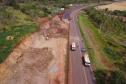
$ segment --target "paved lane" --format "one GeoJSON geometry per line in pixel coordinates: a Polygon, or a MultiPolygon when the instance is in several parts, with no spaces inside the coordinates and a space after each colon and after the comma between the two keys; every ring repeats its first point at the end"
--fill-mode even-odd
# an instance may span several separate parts
{"type": "Polygon", "coordinates": [[[67,10],[64,15],[64,19],[66,19],[71,18],[70,22],[70,26],[69,39],[69,43],[72,44],[70,43],[75,42],[77,43],[77,47],[76,51],[70,51],[69,54],[69,77],[68,84],[95,84],[94,79],[93,73],[91,69],[91,67],[85,67],[82,62],[82,54],[80,49],[83,47],[84,47],[82,40],[82,37],[76,21],[77,21],[77,15],[79,14],[80,10],[86,7],[87,6],[83,7],[85,6],[76,6],[74,7],[73,7],[67,10]]]}

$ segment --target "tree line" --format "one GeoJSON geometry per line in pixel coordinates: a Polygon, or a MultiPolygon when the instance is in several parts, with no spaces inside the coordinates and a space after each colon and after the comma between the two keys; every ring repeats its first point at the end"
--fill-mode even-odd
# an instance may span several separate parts
{"type": "Polygon", "coordinates": [[[114,16],[116,15],[120,16],[121,15],[125,15],[125,12],[115,11],[111,12],[113,11],[108,11],[108,9],[100,10],[98,10],[94,8],[90,8],[86,10],[86,15],[87,13],[88,17],[92,23],[96,26],[96,29],[100,32],[97,32],[101,35],[103,42],[102,41],[103,47],[103,51],[106,55],[110,59],[114,61],[113,64],[119,69],[115,71],[110,71],[98,70],[94,72],[95,74],[96,79],[97,83],[98,84],[126,84],[126,83],[125,79],[126,80],[125,76],[126,72],[125,73],[126,69],[126,44],[123,45],[122,43],[126,41],[126,25],[124,21],[123,23],[123,20],[117,17],[114,16]],[[121,59],[121,63],[120,61],[121,59]]]}
{"type": "MultiPolygon", "coordinates": [[[[99,30],[106,33],[119,33],[126,32],[126,26],[124,22],[119,18],[118,17],[116,18],[112,15],[110,14],[112,14],[110,11],[109,13],[107,9],[103,10],[101,10],[99,11],[94,8],[91,8],[86,10],[87,13],[90,17],[95,23],[96,26],[98,26],[99,30]]],[[[114,13],[116,12],[112,12],[114,13]]]]}

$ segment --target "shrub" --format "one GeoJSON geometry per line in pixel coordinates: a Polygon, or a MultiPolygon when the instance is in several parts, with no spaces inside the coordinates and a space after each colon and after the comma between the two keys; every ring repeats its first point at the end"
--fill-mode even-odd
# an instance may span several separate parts
{"type": "Polygon", "coordinates": [[[124,80],[126,80],[122,72],[115,70],[117,71],[111,71],[101,70],[97,70],[93,73],[95,73],[97,84],[126,84],[126,81],[124,80]]]}

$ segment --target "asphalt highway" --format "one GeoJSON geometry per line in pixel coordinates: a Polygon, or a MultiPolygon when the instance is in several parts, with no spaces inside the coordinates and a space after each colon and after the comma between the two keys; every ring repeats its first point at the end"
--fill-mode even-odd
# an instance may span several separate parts
{"type": "Polygon", "coordinates": [[[69,71],[68,84],[95,84],[95,81],[93,72],[91,66],[88,67],[84,66],[84,64],[82,60],[82,55],[85,54],[81,52],[81,49],[82,47],[85,48],[85,45],[83,45],[83,40],[78,26],[77,21],[77,17],[82,9],[86,8],[88,6],[77,5],[76,6],[69,8],[71,9],[66,10],[64,14],[63,19],[69,19],[70,21],[69,25],[70,23],[69,37],[69,46],[70,46],[72,42],[76,42],[77,46],[76,51],[72,51],[69,49],[70,50],[69,53],[69,71]]]}

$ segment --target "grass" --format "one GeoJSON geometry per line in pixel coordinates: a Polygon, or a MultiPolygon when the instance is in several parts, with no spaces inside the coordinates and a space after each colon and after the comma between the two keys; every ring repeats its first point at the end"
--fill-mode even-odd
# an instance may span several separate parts
{"type": "MultiPolygon", "coordinates": [[[[125,78],[124,73],[125,75],[125,69],[123,65],[123,61],[121,57],[116,53],[115,53],[114,49],[111,49],[109,45],[108,47],[108,39],[106,39],[102,33],[97,30],[99,29],[95,27],[86,14],[81,14],[78,19],[78,25],[79,23],[81,33],[83,37],[84,43],[86,46],[86,47],[88,50],[92,65],[93,65],[93,68],[97,83],[98,84],[126,84],[125,78]],[[106,47],[106,51],[105,49],[106,47]],[[116,63],[118,64],[115,64],[116,63]]],[[[114,41],[110,39],[109,41],[112,42],[114,42],[114,41]]],[[[118,45],[118,41],[117,43],[115,42],[115,45],[118,45]]],[[[118,48],[122,50],[122,48],[120,47],[116,47],[118,48]]]]}
{"type": "Polygon", "coordinates": [[[43,7],[39,7],[41,6],[37,3],[35,2],[31,2],[29,3],[19,3],[18,6],[20,10],[24,13],[28,15],[30,15],[30,16],[35,18],[36,17],[41,17],[45,16],[45,14],[42,8],[43,7]]]}
{"type": "Polygon", "coordinates": [[[90,56],[93,66],[97,69],[109,69],[108,65],[109,67],[109,63],[110,65],[111,67],[112,63],[108,61],[110,60],[105,56],[103,55],[105,55],[103,51],[102,52],[102,48],[104,48],[104,46],[105,42],[102,40],[101,35],[97,30],[95,26],[93,25],[92,24],[89,20],[86,15],[81,15],[80,14],[79,19],[80,30],[82,34],[84,39],[87,46],[88,47],[92,49],[89,49],[89,52],[90,56]],[[107,61],[108,63],[106,63],[107,61]]]}
{"type": "Polygon", "coordinates": [[[0,22],[0,26],[1,24],[0,29],[6,28],[4,29],[9,29],[11,25],[12,26],[16,26],[26,24],[32,23],[32,18],[29,16],[23,13],[19,10],[17,10],[12,7],[2,7],[1,9],[0,7],[1,12],[0,17],[2,18],[0,22]]]}
{"type": "Polygon", "coordinates": [[[18,6],[21,11],[26,14],[29,15],[34,18],[37,17],[44,17],[50,15],[54,15],[52,14],[58,13],[60,8],[59,7],[55,7],[50,5],[44,5],[37,2],[31,2],[29,3],[19,3],[18,6]]]}
{"type": "Polygon", "coordinates": [[[14,26],[12,27],[8,30],[3,31],[0,36],[0,63],[2,63],[7,57],[10,53],[11,51],[12,53],[13,48],[27,35],[37,30],[37,28],[36,24],[32,23],[34,24],[30,24],[18,26],[14,26]],[[14,38],[6,39],[10,36],[11,37],[12,37],[14,38]]]}
{"type": "Polygon", "coordinates": [[[36,31],[38,28],[36,24],[36,23],[33,22],[31,17],[30,16],[23,13],[19,10],[12,8],[14,7],[5,6],[0,8],[1,12],[0,17],[3,19],[0,22],[0,26],[1,24],[0,29],[0,63],[4,62],[4,61],[13,50],[14,49],[16,45],[18,45],[23,38],[31,33],[36,31]]]}
{"type": "Polygon", "coordinates": [[[37,27],[36,23],[34,23],[33,19],[35,19],[39,17],[49,16],[47,15],[51,14],[56,13],[60,10],[59,9],[58,7],[52,7],[54,6],[50,7],[52,6],[49,7],[33,1],[34,2],[26,3],[17,3],[15,8],[15,6],[7,6],[3,5],[1,6],[0,4],[0,63],[4,62],[4,61],[7,57],[13,50],[14,48],[23,38],[31,33],[36,31],[38,27],[37,27]],[[9,41],[8,39],[9,37],[9,41]]]}
{"type": "MultiPolygon", "coordinates": [[[[100,63],[97,61],[96,62],[96,58],[93,50],[89,44],[88,43],[88,39],[87,41],[86,35],[82,27],[82,25],[78,25],[80,26],[80,31],[84,40],[83,39],[84,44],[86,47],[90,56],[91,62],[96,65],[92,65],[98,68],[101,68],[101,65],[99,66],[100,63]]],[[[79,20],[83,18],[79,17],[79,20]]],[[[79,24],[82,24],[80,21],[79,24]]]]}

